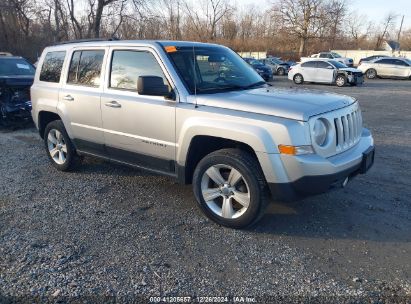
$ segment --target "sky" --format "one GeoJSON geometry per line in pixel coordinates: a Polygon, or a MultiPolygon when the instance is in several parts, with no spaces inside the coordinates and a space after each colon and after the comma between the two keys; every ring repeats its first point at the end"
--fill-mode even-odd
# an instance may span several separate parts
{"type": "MultiPolygon", "coordinates": [[[[388,13],[393,12],[398,15],[397,22],[399,27],[400,22],[403,14],[405,15],[404,20],[404,28],[411,28],[411,0],[347,0],[349,3],[349,9],[358,13],[358,15],[366,15],[369,21],[381,22],[388,13]]],[[[276,0],[236,0],[241,5],[249,5],[251,4],[257,7],[261,6],[265,7],[269,5],[276,0]]]]}

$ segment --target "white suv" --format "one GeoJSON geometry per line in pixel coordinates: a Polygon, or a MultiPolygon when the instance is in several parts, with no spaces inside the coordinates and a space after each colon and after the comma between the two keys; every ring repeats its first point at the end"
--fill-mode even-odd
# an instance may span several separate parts
{"type": "Polygon", "coordinates": [[[92,155],[174,177],[182,183],[192,183],[195,196],[200,207],[209,218],[223,225],[239,228],[254,224],[264,212],[268,193],[276,199],[290,199],[323,192],[336,185],[344,185],[358,173],[364,173],[373,165],[374,153],[373,138],[368,130],[363,128],[359,104],[354,98],[333,94],[306,91],[277,89],[269,85],[240,57],[230,49],[219,45],[188,42],[162,41],[99,41],[93,42],[67,43],[46,48],[41,56],[31,91],[33,106],[32,115],[52,164],[59,170],[71,170],[80,155],[92,155]]]}

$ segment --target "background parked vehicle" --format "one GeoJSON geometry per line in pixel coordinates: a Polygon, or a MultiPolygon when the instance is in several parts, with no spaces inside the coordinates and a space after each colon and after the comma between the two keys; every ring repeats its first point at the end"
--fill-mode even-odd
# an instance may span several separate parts
{"type": "Polygon", "coordinates": [[[10,56],[12,55],[6,55],[0,56],[0,124],[7,126],[18,123],[22,123],[27,121],[31,121],[31,110],[30,87],[33,82],[35,71],[34,66],[22,57],[10,56]]]}
{"type": "Polygon", "coordinates": [[[411,78],[411,59],[392,57],[387,57],[378,59],[368,62],[364,62],[357,68],[365,74],[367,78],[372,79],[377,77],[396,78],[411,78]]]}
{"type": "Polygon", "coordinates": [[[363,83],[363,75],[361,71],[357,69],[348,67],[335,60],[310,60],[291,67],[288,75],[288,79],[293,80],[297,84],[301,84],[305,82],[326,83],[335,84],[340,87],[345,86],[347,83],[353,86],[363,83]]]}
{"type": "Polygon", "coordinates": [[[278,58],[273,57],[269,57],[271,58],[261,59],[261,60],[264,64],[270,67],[271,67],[273,74],[281,76],[288,74],[288,71],[290,67],[290,64],[278,58]]]}
{"type": "Polygon", "coordinates": [[[332,59],[346,65],[346,66],[351,67],[353,66],[353,60],[354,59],[350,58],[343,57],[337,53],[333,52],[319,52],[321,53],[311,55],[310,57],[302,57],[301,60],[303,62],[315,58],[332,59]]]}
{"type": "Polygon", "coordinates": [[[359,65],[361,65],[361,63],[366,62],[372,61],[378,59],[386,57],[390,57],[386,55],[372,55],[374,56],[370,56],[363,58],[362,57],[359,61],[359,65]]]}
{"type": "Polygon", "coordinates": [[[259,75],[266,81],[267,81],[271,80],[273,76],[273,72],[271,68],[259,60],[257,60],[253,58],[243,58],[248,64],[252,66],[254,70],[256,70],[259,75]]]}

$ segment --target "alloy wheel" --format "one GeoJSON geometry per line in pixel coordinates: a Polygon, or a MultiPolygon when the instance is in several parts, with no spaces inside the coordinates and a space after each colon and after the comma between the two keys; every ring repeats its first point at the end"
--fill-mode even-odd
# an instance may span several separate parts
{"type": "Polygon", "coordinates": [[[237,218],[244,214],[248,208],[250,203],[250,192],[246,181],[240,172],[231,166],[223,164],[219,164],[209,167],[203,174],[201,182],[201,192],[204,200],[211,211],[217,215],[229,219],[237,218]]]}
{"type": "Polygon", "coordinates": [[[52,159],[58,164],[60,165],[64,164],[67,158],[67,146],[64,140],[63,134],[59,131],[55,129],[51,129],[48,134],[47,140],[48,150],[52,159]]]}

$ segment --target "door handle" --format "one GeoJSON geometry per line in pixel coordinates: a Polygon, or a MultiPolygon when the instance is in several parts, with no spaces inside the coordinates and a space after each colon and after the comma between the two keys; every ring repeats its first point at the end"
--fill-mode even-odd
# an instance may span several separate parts
{"type": "Polygon", "coordinates": [[[120,104],[116,101],[112,101],[105,103],[106,106],[114,108],[121,108],[121,104],[120,104]]]}
{"type": "Polygon", "coordinates": [[[70,95],[67,95],[63,97],[63,100],[72,101],[75,99],[70,95]]]}

